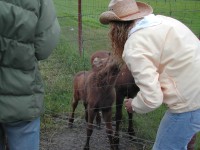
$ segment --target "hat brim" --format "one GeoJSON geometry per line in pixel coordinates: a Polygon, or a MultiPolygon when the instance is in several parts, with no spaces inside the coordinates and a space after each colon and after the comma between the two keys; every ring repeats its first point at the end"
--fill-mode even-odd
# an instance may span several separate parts
{"type": "Polygon", "coordinates": [[[136,2],[139,10],[138,13],[135,13],[131,15],[124,17],[119,18],[114,12],[110,11],[103,12],[100,16],[99,21],[103,24],[108,24],[112,21],[127,21],[134,20],[140,18],[141,18],[150,14],[153,13],[153,10],[151,6],[141,2],[136,2]]]}

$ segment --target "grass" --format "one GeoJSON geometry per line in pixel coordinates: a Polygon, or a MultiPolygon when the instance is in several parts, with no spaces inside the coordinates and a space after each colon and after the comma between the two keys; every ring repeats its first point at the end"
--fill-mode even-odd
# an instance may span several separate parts
{"type": "MultiPolygon", "coordinates": [[[[76,72],[90,69],[90,65],[89,61],[91,53],[97,50],[110,49],[109,41],[107,36],[108,26],[101,25],[98,20],[99,14],[106,10],[109,2],[108,0],[97,1],[95,0],[86,0],[82,1],[82,11],[83,9],[82,18],[83,23],[82,26],[83,30],[82,41],[83,48],[82,49],[82,55],[80,55],[78,43],[78,6],[77,1],[71,0],[54,0],[59,21],[62,31],[60,41],[57,47],[53,52],[49,59],[41,62],[41,70],[45,83],[46,88],[45,103],[45,117],[43,117],[43,122],[45,122],[45,128],[53,128],[54,124],[52,123],[51,116],[56,116],[60,114],[68,114],[71,110],[70,106],[72,97],[72,80],[76,72]]],[[[183,21],[186,25],[192,29],[194,33],[198,36],[200,35],[200,1],[187,0],[145,0],[145,2],[151,4],[154,9],[155,14],[162,14],[171,16],[183,21]]],[[[166,109],[164,106],[163,106],[153,112],[144,115],[134,114],[134,120],[137,136],[150,141],[154,140],[159,123],[166,109]]],[[[196,149],[200,149],[200,135],[199,133],[196,149]]],[[[84,114],[82,107],[79,107],[77,115],[84,114]]],[[[124,122],[127,122],[127,116],[125,111],[123,117],[124,122]]],[[[42,124],[42,128],[44,128],[44,124],[42,124]]],[[[127,124],[123,125],[127,127],[127,124]]]]}

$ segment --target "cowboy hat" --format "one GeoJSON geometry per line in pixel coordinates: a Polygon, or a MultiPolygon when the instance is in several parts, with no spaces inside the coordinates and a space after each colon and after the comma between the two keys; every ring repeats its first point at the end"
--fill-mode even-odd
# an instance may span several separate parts
{"type": "Polygon", "coordinates": [[[154,11],[153,10],[151,6],[145,3],[139,2],[134,1],[136,0],[111,0],[108,7],[109,11],[103,12],[100,16],[100,17],[99,21],[103,24],[109,24],[110,21],[127,21],[134,20],[140,18],[141,18],[150,14],[154,11]]]}

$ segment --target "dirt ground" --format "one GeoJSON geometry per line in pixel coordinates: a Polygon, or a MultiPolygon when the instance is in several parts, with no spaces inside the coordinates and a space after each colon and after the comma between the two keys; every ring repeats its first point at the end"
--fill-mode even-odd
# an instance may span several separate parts
{"type": "MultiPolygon", "coordinates": [[[[76,119],[74,123],[73,128],[69,128],[66,123],[59,125],[58,121],[55,122],[58,124],[58,128],[53,130],[48,131],[44,129],[41,134],[41,150],[83,150],[84,144],[85,146],[86,136],[86,125],[85,120],[81,119],[76,119]]],[[[105,124],[103,123],[102,122],[101,129],[94,128],[92,136],[90,142],[90,150],[109,150],[109,144],[105,129],[105,124]]],[[[120,140],[119,149],[122,150],[148,150],[149,143],[145,143],[145,141],[140,140],[134,141],[130,140],[130,139],[127,134],[127,133],[121,131],[120,134],[120,140]]],[[[114,125],[113,128],[115,128],[114,125]]]]}

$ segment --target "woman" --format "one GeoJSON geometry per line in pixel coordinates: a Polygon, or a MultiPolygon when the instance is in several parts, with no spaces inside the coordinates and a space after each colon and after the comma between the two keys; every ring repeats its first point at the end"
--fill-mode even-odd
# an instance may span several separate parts
{"type": "Polygon", "coordinates": [[[192,138],[194,134],[200,131],[200,47],[200,43],[198,39],[191,30],[178,20],[165,16],[152,14],[153,10],[151,6],[141,2],[136,2],[133,0],[112,0],[109,5],[109,11],[103,12],[100,16],[100,22],[103,24],[110,24],[110,31],[109,33],[112,44],[113,52],[118,56],[122,58],[127,65],[133,76],[137,85],[140,89],[136,97],[132,99],[125,99],[125,107],[129,112],[146,113],[150,112],[161,106],[162,103],[166,104],[168,108],[159,126],[155,143],[154,142],[153,150],[180,150],[187,149],[187,145],[192,138]]]}

